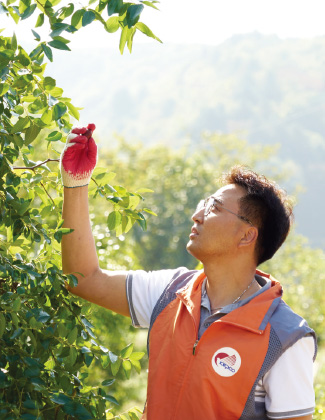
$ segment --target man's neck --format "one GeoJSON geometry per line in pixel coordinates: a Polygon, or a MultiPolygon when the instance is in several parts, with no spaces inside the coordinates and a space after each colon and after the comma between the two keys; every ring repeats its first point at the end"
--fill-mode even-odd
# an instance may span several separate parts
{"type": "Polygon", "coordinates": [[[260,289],[260,286],[254,279],[256,268],[255,264],[241,264],[237,261],[232,264],[204,264],[204,271],[207,277],[207,281],[206,288],[212,309],[221,308],[232,303],[237,299],[240,300],[245,299],[255,293],[260,289]]]}

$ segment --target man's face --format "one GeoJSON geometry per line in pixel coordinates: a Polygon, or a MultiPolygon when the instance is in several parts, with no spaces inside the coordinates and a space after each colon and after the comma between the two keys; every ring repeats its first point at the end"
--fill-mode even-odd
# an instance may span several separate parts
{"type": "Polygon", "coordinates": [[[187,245],[188,252],[204,263],[212,259],[229,256],[234,256],[238,249],[239,242],[249,225],[236,216],[239,212],[239,207],[238,200],[244,196],[245,192],[243,188],[235,184],[231,184],[221,188],[212,195],[216,200],[217,207],[212,206],[209,214],[205,214],[205,207],[199,208],[193,214],[192,219],[194,223],[190,235],[190,239],[187,245]]]}

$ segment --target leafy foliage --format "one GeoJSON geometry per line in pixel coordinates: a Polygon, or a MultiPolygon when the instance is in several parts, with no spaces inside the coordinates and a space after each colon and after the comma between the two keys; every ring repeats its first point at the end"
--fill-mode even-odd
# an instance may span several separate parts
{"type": "MultiPolygon", "coordinates": [[[[132,370],[139,372],[143,353],[134,352],[131,344],[114,353],[98,343],[92,323],[88,320],[90,307],[67,294],[66,284],[76,285],[77,280],[74,275],[64,276],[61,271],[60,244],[63,235],[71,233],[71,229],[63,228],[59,215],[62,209],[61,185],[57,171],[58,162],[57,142],[64,142],[71,127],[71,119],[79,119],[79,111],[64,94],[53,78],[45,74],[46,59],[53,61],[53,49],[69,50],[69,40],[63,37],[63,33],[71,34],[97,20],[108,30],[108,21],[114,17],[117,23],[116,30],[121,28],[121,36],[131,51],[133,37],[138,25],[144,29],[139,19],[144,6],[154,6],[155,1],[139,5],[112,0],[92,2],[76,11],[74,2],[58,9],[59,0],[34,1],[33,0],[0,2],[0,11],[18,22],[38,12],[36,29],[48,21],[50,28],[50,41],[42,41],[38,33],[32,29],[37,45],[29,54],[19,45],[15,35],[11,37],[0,37],[0,266],[0,417],[5,420],[21,418],[27,420],[78,418],[82,420],[113,418],[112,406],[118,404],[108,389],[114,382],[114,377],[121,368],[129,379],[132,370]],[[86,385],[87,369],[97,359],[107,374],[107,379],[94,386],[86,385]],[[104,9],[110,17],[106,22],[103,16],[104,9]]],[[[143,200],[141,193],[131,193],[121,186],[112,186],[108,183],[114,178],[114,174],[99,168],[94,173],[92,193],[94,197],[103,197],[112,205],[107,220],[108,229],[118,234],[127,233],[136,221],[142,228],[146,228],[145,210],[139,208],[143,200]]],[[[128,412],[129,419],[139,418],[136,409],[128,412]]],[[[147,35],[156,38],[147,28],[147,35]]],[[[125,47],[120,45],[121,54],[125,47]]]]}

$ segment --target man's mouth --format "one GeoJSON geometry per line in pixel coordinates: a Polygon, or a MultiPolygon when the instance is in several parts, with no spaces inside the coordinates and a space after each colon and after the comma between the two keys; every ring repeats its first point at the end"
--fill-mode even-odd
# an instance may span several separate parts
{"type": "Polygon", "coordinates": [[[193,238],[199,235],[198,230],[194,227],[192,227],[191,232],[189,236],[191,238],[193,238]]]}

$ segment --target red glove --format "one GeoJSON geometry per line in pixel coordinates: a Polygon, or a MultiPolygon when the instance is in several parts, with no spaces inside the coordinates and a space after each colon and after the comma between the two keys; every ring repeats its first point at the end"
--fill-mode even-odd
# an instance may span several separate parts
{"type": "Polygon", "coordinates": [[[92,135],[93,132],[96,128],[94,124],[90,124],[86,127],[80,128],[74,128],[68,136],[66,145],[61,155],[60,163],[60,167],[62,178],[62,182],[65,187],[71,188],[85,186],[89,184],[94,167],[95,168],[97,160],[97,147],[92,135]]]}

